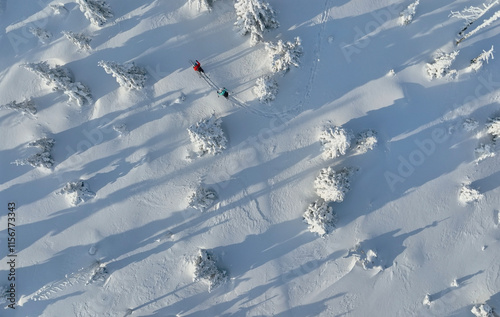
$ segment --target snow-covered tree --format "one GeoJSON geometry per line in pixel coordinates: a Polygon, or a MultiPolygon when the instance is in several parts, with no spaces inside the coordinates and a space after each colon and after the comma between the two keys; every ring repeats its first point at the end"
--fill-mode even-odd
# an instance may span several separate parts
{"type": "Polygon", "coordinates": [[[481,304],[479,305],[474,305],[472,309],[471,310],[472,314],[477,317],[494,317],[493,309],[487,304],[481,304]]]}
{"type": "Polygon", "coordinates": [[[140,89],[144,88],[147,77],[147,73],[145,69],[141,67],[136,66],[134,62],[122,64],[110,61],[99,61],[97,65],[103,67],[106,73],[110,74],[114,77],[121,87],[129,89],[140,89]]]}
{"type": "Polygon", "coordinates": [[[300,58],[303,54],[303,51],[300,38],[296,37],[293,42],[288,41],[286,42],[280,40],[276,43],[268,42],[265,43],[265,47],[269,54],[272,60],[271,64],[271,68],[273,72],[278,73],[284,73],[289,70],[291,65],[298,67],[300,63],[300,58]]]}
{"type": "Polygon", "coordinates": [[[21,66],[35,73],[42,78],[46,80],[47,85],[53,86],[53,90],[62,90],[65,94],[69,96],[70,100],[76,100],[80,106],[86,103],[92,103],[92,97],[89,88],[79,82],[74,82],[71,73],[67,68],[57,65],[53,68],[50,67],[47,62],[43,62],[26,64],[21,66]]]}
{"type": "Polygon", "coordinates": [[[484,160],[488,158],[494,157],[496,155],[494,151],[494,146],[491,144],[485,144],[481,143],[474,151],[477,158],[477,162],[483,161],[484,160]]]}
{"type": "Polygon", "coordinates": [[[416,14],[416,9],[419,4],[419,0],[416,0],[416,1],[412,3],[404,10],[400,13],[400,16],[401,22],[403,25],[407,25],[411,23],[415,14],[416,14]]]}
{"type": "Polygon", "coordinates": [[[65,31],[61,32],[63,33],[68,40],[69,40],[81,50],[85,50],[89,51],[91,50],[90,43],[92,39],[88,36],[82,33],[76,33],[69,31],[65,31]]]}
{"type": "Polygon", "coordinates": [[[50,7],[53,11],[54,13],[58,15],[65,14],[68,12],[67,8],[63,5],[65,4],[51,4],[50,7]]]}
{"type": "Polygon", "coordinates": [[[48,31],[44,29],[37,27],[30,27],[29,30],[29,32],[38,38],[42,43],[46,43],[52,38],[52,34],[48,31]]]}
{"type": "Polygon", "coordinates": [[[450,17],[455,18],[463,19],[465,21],[465,25],[463,29],[459,32],[459,36],[472,24],[476,21],[495,5],[499,3],[499,0],[490,0],[486,3],[482,3],[482,7],[476,7],[472,6],[464,8],[462,11],[451,11],[450,17]]]}
{"type": "Polygon", "coordinates": [[[483,198],[483,195],[476,189],[471,188],[470,185],[466,184],[462,184],[459,194],[459,199],[462,203],[466,203],[464,204],[475,202],[483,198]]]}
{"type": "Polygon", "coordinates": [[[459,52],[458,50],[457,50],[450,53],[438,52],[433,63],[427,63],[427,74],[431,80],[435,78],[441,78],[449,74],[453,75],[457,71],[449,71],[452,64],[459,52]]]}
{"type": "Polygon", "coordinates": [[[263,34],[266,29],[278,28],[279,24],[276,18],[276,14],[270,4],[261,0],[237,0],[234,5],[236,10],[237,20],[235,23],[236,27],[240,30],[240,34],[245,35],[250,34],[252,44],[256,44],[258,42],[263,40],[263,34]]]}
{"type": "Polygon", "coordinates": [[[75,206],[88,200],[95,197],[97,195],[90,190],[88,183],[82,180],[77,180],[79,181],[71,182],[67,183],[64,187],[59,193],[64,194],[73,206],[75,206]]]}
{"type": "Polygon", "coordinates": [[[76,0],[80,7],[80,11],[84,13],[85,17],[93,24],[97,26],[101,26],[107,22],[107,21],[113,17],[112,11],[109,5],[105,1],[99,0],[76,0]]]}
{"type": "Polygon", "coordinates": [[[96,261],[89,271],[90,275],[88,279],[85,284],[86,285],[97,283],[105,283],[106,279],[109,277],[109,273],[105,264],[101,263],[99,262],[101,261],[96,261]]]}
{"type": "Polygon", "coordinates": [[[484,28],[489,26],[494,22],[500,18],[500,11],[497,11],[489,18],[485,20],[479,25],[476,28],[462,36],[456,43],[457,45],[460,43],[464,40],[470,37],[478,32],[484,28]]]}
{"type": "Polygon", "coordinates": [[[488,63],[489,59],[494,59],[493,52],[494,47],[492,46],[490,50],[488,51],[483,50],[483,51],[480,55],[475,58],[471,60],[471,63],[470,68],[474,70],[474,71],[478,71],[483,65],[485,61],[488,63]]]}
{"type": "Polygon", "coordinates": [[[304,221],[309,225],[308,228],[311,232],[315,232],[322,236],[326,234],[331,233],[334,229],[337,222],[337,216],[332,207],[326,202],[322,199],[319,199],[309,205],[306,211],[303,216],[304,221]]]}
{"type": "Polygon", "coordinates": [[[500,116],[490,119],[490,120],[487,124],[487,133],[490,134],[495,142],[500,138],[500,116]]]}
{"type": "Polygon", "coordinates": [[[206,10],[210,11],[215,0],[188,0],[188,1],[190,5],[194,5],[197,9],[198,11],[202,10],[206,10]]]}
{"type": "Polygon", "coordinates": [[[258,97],[260,102],[265,104],[275,100],[276,95],[278,91],[278,84],[276,80],[271,76],[266,75],[266,76],[259,77],[256,81],[256,84],[253,89],[254,94],[258,97]]]}
{"type": "Polygon", "coordinates": [[[319,197],[320,197],[326,201],[338,202],[342,202],[344,199],[346,194],[350,189],[350,180],[355,170],[354,168],[343,168],[336,172],[332,167],[322,168],[319,175],[315,178],[314,186],[319,197]]]}
{"type": "Polygon", "coordinates": [[[357,138],[356,139],[356,150],[360,153],[365,153],[372,149],[376,146],[378,141],[377,139],[377,135],[376,131],[371,130],[367,130],[358,134],[357,138]]]}
{"type": "Polygon", "coordinates": [[[194,260],[194,265],[195,267],[193,281],[197,281],[202,280],[208,284],[208,291],[210,292],[219,286],[226,282],[228,277],[226,271],[218,268],[214,255],[210,252],[204,249],[200,249],[197,256],[194,260]]]}
{"type": "Polygon", "coordinates": [[[24,114],[34,115],[38,112],[37,111],[34,101],[30,98],[18,103],[15,101],[0,106],[0,109],[10,109],[15,110],[24,114]]]}
{"type": "Polygon", "coordinates": [[[325,128],[322,132],[320,136],[320,142],[322,146],[323,156],[327,159],[335,158],[346,154],[347,150],[350,148],[353,137],[352,133],[348,131],[341,127],[335,126],[330,126],[325,128]]]}
{"type": "Polygon", "coordinates": [[[203,212],[211,206],[212,206],[214,202],[217,198],[217,193],[212,189],[203,187],[201,185],[196,188],[195,192],[192,193],[189,198],[189,206],[192,208],[197,209],[203,212]]]}
{"type": "Polygon", "coordinates": [[[206,154],[218,154],[222,152],[226,147],[227,140],[223,131],[221,127],[222,120],[220,118],[216,118],[214,113],[212,116],[207,119],[204,119],[193,125],[188,128],[188,132],[191,140],[195,146],[199,156],[206,154]]]}
{"type": "Polygon", "coordinates": [[[49,168],[54,165],[54,160],[51,154],[51,151],[55,143],[55,139],[45,137],[29,143],[28,142],[28,146],[33,147],[39,148],[41,151],[23,160],[17,160],[13,162],[13,164],[20,165],[30,165],[34,167],[44,167],[49,168]]]}
{"type": "Polygon", "coordinates": [[[476,119],[472,118],[466,118],[462,124],[463,129],[468,132],[469,132],[473,131],[478,128],[479,124],[479,123],[476,119]]]}

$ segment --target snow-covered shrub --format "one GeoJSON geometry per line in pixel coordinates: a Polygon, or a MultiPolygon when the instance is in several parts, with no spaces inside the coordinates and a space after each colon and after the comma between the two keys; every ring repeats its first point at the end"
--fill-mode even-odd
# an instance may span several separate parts
{"type": "Polygon", "coordinates": [[[227,272],[217,267],[214,255],[210,252],[204,249],[200,249],[197,256],[194,261],[194,265],[195,267],[193,280],[197,281],[201,280],[207,283],[209,288],[208,291],[210,292],[214,289],[223,284],[227,279],[227,272]]]}
{"type": "Polygon", "coordinates": [[[495,156],[494,147],[492,144],[485,144],[481,143],[475,150],[475,154],[477,158],[477,162],[479,162],[485,159],[490,158],[495,156]]]}
{"type": "Polygon", "coordinates": [[[97,65],[103,67],[106,73],[110,74],[114,77],[121,87],[129,89],[140,89],[144,88],[147,77],[146,75],[147,73],[145,69],[141,67],[136,66],[134,62],[122,64],[119,64],[115,62],[99,61],[97,65]]]}
{"type": "Polygon", "coordinates": [[[195,5],[198,11],[202,10],[206,10],[210,11],[211,8],[215,0],[189,0],[189,4],[191,5],[195,5]]]}
{"type": "Polygon", "coordinates": [[[411,23],[415,14],[416,14],[416,9],[419,4],[419,0],[417,0],[411,4],[404,10],[400,13],[400,16],[401,22],[403,25],[407,25],[411,23]]]}
{"type": "Polygon", "coordinates": [[[127,128],[126,124],[122,123],[123,124],[115,124],[112,126],[113,130],[117,132],[120,137],[121,137],[128,134],[129,132],[128,128],[127,128]]]}
{"type": "Polygon", "coordinates": [[[275,43],[269,42],[265,42],[265,47],[269,54],[272,60],[271,64],[271,68],[274,73],[284,73],[289,70],[291,65],[298,67],[300,63],[300,58],[303,53],[303,51],[300,38],[296,37],[293,42],[288,41],[283,43],[282,39],[275,43]]]}
{"type": "Polygon", "coordinates": [[[263,32],[267,29],[278,28],[279,24],[276,18],[276,14],[270,4],[261,0],[237,0],[234,5],[236,11],[237,19],[235,23],[236,27],[240,30],[240,34],[245,35],[250,34],[251,38],[251,43],[255,45],[255,44],[263,39],[263,32]]]}
{"type": "Polygon", "coordinates": [[[463,129],[468,132],[471,132],[478,128],[479,124],[479,123],[476,119],[470,118],[466,118],[468,119],[465,119],[462,125],[463,129]]]}
{"type": "Polygon", "coordinates": [[[80,7],[80,11],[84,13],[85,17],[93,24],[97,26],[101,26],[107,22],[107,21],[113,17],[113,14],[109,5],[105,1],[99,0],[76,0],[80,7]]]}
{"type": "Polygon", "coordinates": [[[350,179],[355,170],[356,169],[350,168],[343,168],[339,171],[335,171],[332,167],[322,168],[319,175],[315,178],[314,186],[319,197],[320,197],[326,201],[341,202],[343,201],[346,194],[350,189],[350,179]]]}
{"type": "Polygon", "coordinates": [[[221,127],[222,120],[220,118],[216,118],[214,114],[210,118],[204,119],[193,125],[188,128],[188,132],[191,140],[195,146],[199,156],[201,156],[207,153],[210,154],[218,154],[222,152],[226,147],[227,140],[221,127]]]}
{"type": "Polygon", "coordinates": [[[379,259],[375,251],[369,249],[365,251],[359,242],[354,248],[350,249],[346,257],[351,257],[351,256],[355,258],[357,263],[362,266],[364,270],[373,269],[377,269],[382,270],[383,268],[379,259]]]}
{"type": "Polygon", "coordinates": [[[436,56],[434,62],[429,64],[429,63],[426,64],[427,68],[427,74],[431,80],[435,78],[441,78],[448,74],[454,75],[457,71],[449,71],[452,64],[459,52],[458,50],[449,53],[439,52],[436,56]]]}
{"type": "Polygon", "coordinates": [[[470,68],[475,71],[477,71],[483,66],[484,62],[488,63],[489,59],[494,59],[493,52],[494,47],[492,46],[490,50],[488,51],[483,51],[480,55],[475,58],[471,60],[471,63],[470,68]]]}
{"type": "Polygon", "coordinates": [[[431,305],[431,299],[430,294],[426,294],[424,298],[422,303],[424,304],[422,305],[429,306],[431,305]]]}
{"type": "Polygon", "coordinates": [[[86,103],[92,103],[92,97],[89,88],[79,82],[74,82],[71,73],[67,68],[57,65],[53,68],[50,67],[47,62],[43,62],[21,65],[46,80],[46,85],[52,85],[54,90],[62,90],[65,94],[69,96],[70,100],[76,100],[80,106],[86,103]]]}
{"type": "Polygon", "coordinates": [[[347,150],[350,148],[353,137],[352,133],[348,131],[341,127],[335,126],[325,127],[320,136],[320,142],[322,146],[323,156],[327,159],[335,158],[346,154],[347,150]]]}
{"type": "Polygon", "coordinates": [[[46,43],[51,39],[52,35],[50,32],[44,29],[37,27],[30,27],[29,30],[29,32],[38,38],[42,43],[46,43]]]}
{"type": "Polygon", "coordinates": [[[495,142],[500,138],[500,117],[495,117],[497,118],[490,119],[490,123],[489,121],[487,125],[487,130],[488,134],[490,134],[495,142]]]}
{"type": "Polygon", "coordinates": [[[3,105],[0,106],[0,109],[10,109],[15,110],[24,114],[34,115],[38,112],[37,111],[34,101],[32,99],[28,99],[18,103],[15,101],[13,101],[7,104],[3,105]]]}
{"type": "Polygon", "coordinates": [[[30,165],[34,167],[44,167],[49,168],[54,165],[54,159],[52,158],[51,151],[55,143],[55,139],[45,137],[29,143],[28,146],[33,147],[39,148],[40,152],[33,155],[23,160],[17,160],[12,164],[21,165],[30,165]]]}
{"type": "Polygon", "coordinates": [[[68,11],[64,5],[65,4],[51,4],[50,7],[54,12],[54,13],[58,15],[62,14],[66,14],[68,11]]]}
{"type": "Polygon", "coordinates": [[[337,220],[336,214],[331,206],[326,202],[322,199],[319,199],[309,205],[306,211],[303,216],[304,221],[309,225],[308,228],[311,232],[315,232],[322,236],[326,234],[330,233],[334,230],[337,220]]]}
{"type": "Polygon", "coordinates": [[[109,273],[106,266],[98,261],[96,261],[89,271],[90,275],[88,279],[85,284],[86,285],[97,283],[104,283],[108,277],[109,273]]]}
{"type": "Polygon", "coordinates": [[[470,203],[475,202],[483,198],[483,195],[477,190],[472,188],[468,185],[466,184],[462,184],[459,194],[459,200],[464,203],[470,203]]]}
{"type": "Polygon", "coordinates": [[[80,49],[89,51],[91,50],[90,43],[92,39],[84,34],[82,33],[76,33],[69,31],[64,31],[61,33],[63,33],[68,40],[69,40],[80,49]]]}
{"type": "Polygon", "coordinates": [[[91,191],[87,183],[82,180],[77,180],[79,181],[71,182],[67,183],[64,187],[59,193],[64,194],[73,206],[75,206],[88,200],[95,197],[97,195],[91,191]]]}
{"type": "Polygon", "coordinates": [[[276,80],[271,76],[265,76],[259,77],[256,81],[256,85],[254,86],[253,91],[258,98],[261,103],[268,103],[274,100],[278,91],[278,84],[276,80]]]}
{"type": "Polygon", "coordinates": [[[494,316],[493,309],[487,304],[482,304],[480,305],[475,305],[471,310],[472,314],[477,317],[492,317],[494,316]]]}
{"type": "Polygon", "coordinates": [[[214,202],[217,198],[217,193],[213,189],[205,188],[201,185],[196,188],[195,192],[190,195],[189,200],[189,207],[199,210],[203,212],[211,206],[212,206],[214,202]]]}
{"type": "Polygon", "coordinates": [[[378,141],[377,139],[377,135],[376,131],[371,130],[367,130],[358,134],[357,138],[356,139],[356,150],[360,153],[365,153],[372,149],[376,146],[378,141]]]}

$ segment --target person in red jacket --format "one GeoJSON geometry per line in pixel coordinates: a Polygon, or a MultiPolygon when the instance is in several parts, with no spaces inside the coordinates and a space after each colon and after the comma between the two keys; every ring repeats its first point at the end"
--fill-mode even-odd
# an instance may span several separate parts
{"type": "Polygon", "coordinates": [[[194,63],[193,69],[196,71],[200,71],[198,72],[204,73],[204,71],[201,66],[200,62],[197,59],[195,65],[194,63]]]}

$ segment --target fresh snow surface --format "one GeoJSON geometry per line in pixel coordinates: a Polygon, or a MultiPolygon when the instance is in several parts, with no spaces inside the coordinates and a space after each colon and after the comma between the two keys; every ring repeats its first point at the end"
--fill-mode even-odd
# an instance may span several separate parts
{"type": "Polygon", "coordinates": [[[265,0],[276,13],[276,23],[255,44],[236,27],[235,1],[227,0],[207,1],[211,9],[187,0],[99,1],[0,1],[0,147],[0,281],[2,317],[105,316],[218,316],[399,316],[483,316],[488,306],[496,316],[500,311],[500,162],[497,120],[500,115],[500,77],[498,57],[471,71],[471,60],[500,45],[499,1],[420,1],[409,24],[402,25],[400,14],[416,1],[388,0],[265,0]],[[339,171],[346,167],[356,169],[342,202],[329,202],[336,215],[335,227],[323,236],[310,230],[302,215],[319,197],[313,185],[322,168],[339,171]],[[187,130],[214,114],[227,141],[218,155],[198,155],[187,130]],[[358,134],[373,131],[361,151],[355,138],[342,156],[324,157],[319,136],[327,124],[358,134]],[[142,67],[148,73],[141,90],[122,87],[98,65],[101,60],[142,67]],[[297,66],[275,75],[266,43],[292,42],[300,37],[301,51],[297,66]],[[209,250],[226,280],[210,292],[204,279],[195,279],[193,261],[201,250],[209,250]],[[200,184],[217,192],[217,198],[204,213],[189,206],[189,197],[200,184]],[[54,164],[14,165],[42,151],[29,143],[46,138],[55,140],[49,153],[54,164]],[[262,104],[254,89],[257,79],[270,75],[279,87],[273,100],[262,104]],[[464,30],[464,20],[450,15],[471,6],[482,8],[481,16],[464,30]],[[80,49],[62,33],[85,34],[91,49],[80,49]],[[15,224],[15,266],[10,264],[8,223],[15,224]],[[208,77],[203,78],[194,72],[188,60],[199,60],[208,77]],[[64,191],[80,180],[87,191],[64,191]],[[217,96],[215,89],[227,87],[229,99],[217,96]],[[37,111],[21,107],[23,100],[31,100],[37,111]],[[15,203],[14,217],[8,215],[8,203],[15,203]],[[436,65],[436,56],[454,56],[436,65]],[[13,269],[15,281],[7,280],[13,269]]]}

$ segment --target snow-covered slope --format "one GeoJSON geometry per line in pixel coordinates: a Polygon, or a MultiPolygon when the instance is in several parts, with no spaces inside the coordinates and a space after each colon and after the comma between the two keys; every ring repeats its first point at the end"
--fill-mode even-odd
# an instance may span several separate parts
{"type": "MultiPolygon", "coordinates": [[[[497,58],[470,67],[470,61],[500,44],[499,4],[495,1],[460,35],[466,21],[449,15],[470,6],[484,8],[481,1],[268,0],[277,13],[279,27],[263,33],[265,41],[287,43],[299,36],[302,47],[300,65],[283,74],[272,74],[270,55],[263,41],[251,46],[250,37],[238,34],[233,0],[216,0],[208,11],[187,0],[106,1],[113,14],[101,27],[88,21],[76,1],[38,1],[28,6],[21,2],[0,0],[0,107],[0,125],[2,140],[0,144],[0,287],[7,286],[8,296],[15,296],[15,310],[7,307],[0,316],[447,316],[472,316],[472,306],[485,303],[500,311],[500,169],[498,147],[486,130],[490,119],[499,116],[500,77],[497,58]],[[319,198],[314,183],[322,168],[352,168],[349,187],[342,202],[330,202],[337,219],[334,231],[323,236],[310,232],[302,214],[319,198]],[[191,140],[188,128],[214,115],[227,139],[220,154],[201,154],[191,140]],[[138,66],[148,72],[144,89],[124,88],[98,64],[102,61],[138,66]],[[211,290],[204,279],[193,281],[199,249],[208,250],[219,271],[227,273],[227,282],[211,290]],[[341,127],[353,135],[351,147],[340,157],[327,158],[319,138],[331,126],[341,127]],[[51,68],[61,65],[71,72],[58,91],[25,65],[46,61],[51,68]],[[55,162],[51,168],[16,165],[42,150],[29,144],[45,137],[56,141],[48,151],[55,162]],[[279,86],[275,101],[262,105],[253,91],[257,79],[267,75],[274,78],[279,86]],[[367,151],[356,150],[356,135],[369,129],[376,132],[376,147],[367,151]],[[72,82],[90,88],[92,102],[80,104],[68,97],[72,82]],[[201,187],[209,190],[211,200],[198,209],[190,208],[190,198],[201,187]],[[91,38],[91,50],[80,49],[61,32],[81,33],[91,38]],[[16,110],[12,103],[32,99],[37,112],[16,110]],[[9,223],[15,224],[15,262],[8,247],[9,223]],[[200,60],[208,81],[193,71],[189,60],[200,60]],[[218,97],[214,87],[229,89],[230,100],[218,97]],[[428,68],[437,69],[443,78],[430,78],[428,68]],[[15,281],[8,281],[11,266],[15,271],[15,281]],[[9,203],[15,203],[14,215],[9,215],[9,203]],[[399,16],[404,10],[406,25],[399,16]]],[[[219,129],[214,129],[208,142],[216,142],[219,129]]]]}

